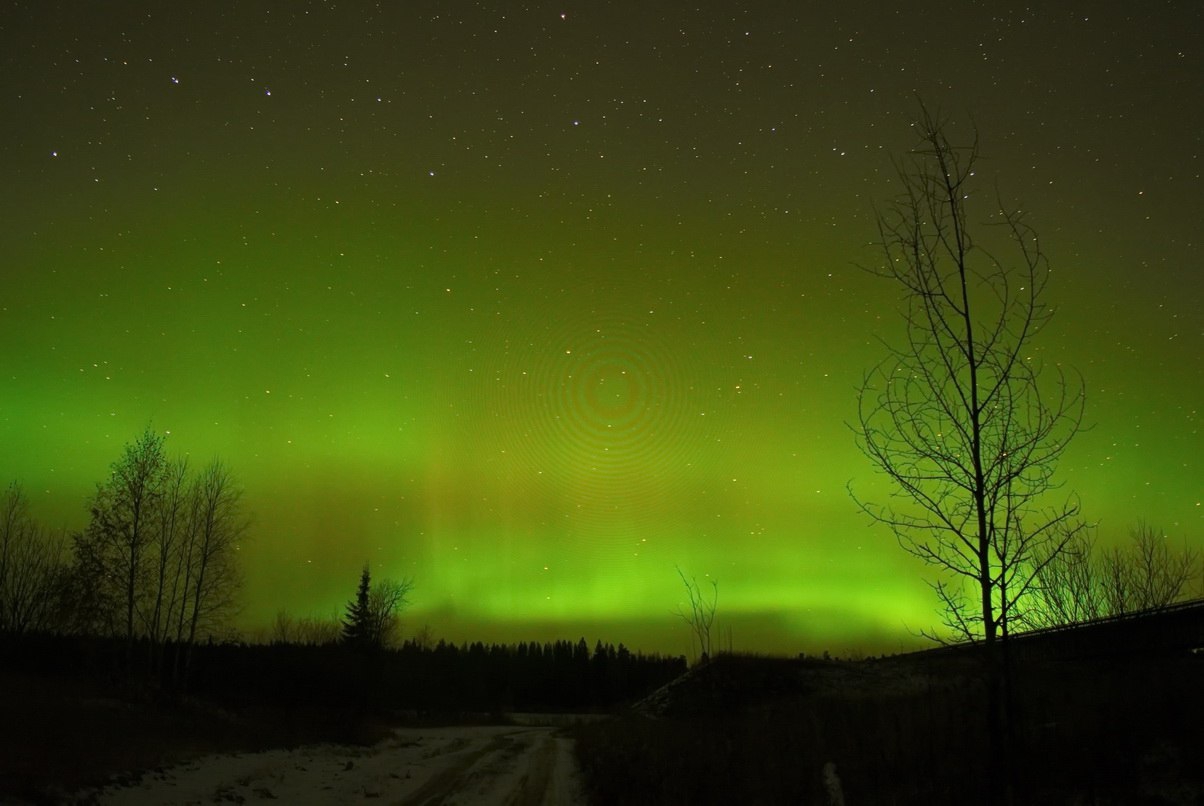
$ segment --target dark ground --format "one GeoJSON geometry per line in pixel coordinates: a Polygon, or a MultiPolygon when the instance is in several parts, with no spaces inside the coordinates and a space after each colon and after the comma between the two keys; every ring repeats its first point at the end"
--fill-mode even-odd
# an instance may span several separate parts
{"type": "Polygon", "coordinates": [[[161,704],[86,680],[0,671],[0,803],[58,803],[80,788],[106,783],[116,775],[126,777],[202,754],[256,750],[318,742],[372,744],[385,736],[389,727],[383,720],[336,709],[245,709],[235,713],[195,700],[161,704]]]}
{"type": "MultiPolygon", "coordinates": [[[[578,756],[591,801],[598,804],[833,804],[837,788],[847,804],[973,804],[987,802],[984,691],[976,659],[936,655],[853,662],[723,656],[682,676],[616,717],[576,727],[578,756]]],[[[1183,654],[1025,660],[1013,673],[1012,729],[1003,804],[1141,805],[1204,804],[1204,654],[1183,654]]],[[[16,671],[0,671],[0,803],[57,803],[78,790],[203,754],[256,750],[320,742],[372,745],[401,721],[351,708],[216,706],[196,698],[166,703],[89,678],[16,671]]]]}
{"type": "Polygon", "coordinates": [[[1173,657],[1120,657],[1027,661],[1014,668],[1011,731],[1000,784],[989,784],[985,697],[978,662],[970,658],[918,657],[856,662],[801,661],[721,656],[705,667],[698,667],[618,719],[579,727],[576,733],[584,780],[593,804],[620,804],[915,804],[920,805],[997,803],[1144,806],[1204,803],[1204,656],[1186,654],[1173,657]]]}

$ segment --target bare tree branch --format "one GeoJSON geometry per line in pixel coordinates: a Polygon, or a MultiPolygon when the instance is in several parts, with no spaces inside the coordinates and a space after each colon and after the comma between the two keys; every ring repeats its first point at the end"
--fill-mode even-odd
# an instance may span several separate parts
{"type": "Polygon", "coordinates": [[[679,607],[677,615],[690,626],[693,641],[697,642],[699,649],[699,658],[704,661],[712,657],[712,632],[717,610],[718,588],[718,580],[710,580],[711,590],[709,599],[695,578],[688,578],[679,566],[677,571],[687,591],[689,613],[679,607]]]}

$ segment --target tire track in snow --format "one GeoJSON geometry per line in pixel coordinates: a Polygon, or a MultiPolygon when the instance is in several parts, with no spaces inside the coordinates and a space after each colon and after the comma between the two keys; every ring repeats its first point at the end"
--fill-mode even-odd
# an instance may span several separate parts
{"type": "Polygon", "coordinates": [[[137,782],[78,793],[79,801],[116,806],[139,806],[146,803],[196,805],[229,802],[249,804],[289,803],[297,806],[363,803],[367,799],[397,806],[557,806],[580,803],[582,795],[570,738],[559,735],[556,728],[540,726],[467,726],[429,729],[399,728],[390,739],[370,748],[319,745],[254,753],[203,757],[142,776],[137,782]]]}

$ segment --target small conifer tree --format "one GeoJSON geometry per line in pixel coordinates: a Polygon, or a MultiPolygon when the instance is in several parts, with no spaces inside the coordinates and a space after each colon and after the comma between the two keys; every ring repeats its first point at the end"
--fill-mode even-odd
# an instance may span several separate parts
{"type": "Polygon", "coordinates": [[[344,644],[358,648],[366,648],[374,646],[376,642],[373,632],[370,603],[371,582],[369,565],[365,563],[361,575],[355,599],[348,603],[343,623],[342,638],[344,644]]]}

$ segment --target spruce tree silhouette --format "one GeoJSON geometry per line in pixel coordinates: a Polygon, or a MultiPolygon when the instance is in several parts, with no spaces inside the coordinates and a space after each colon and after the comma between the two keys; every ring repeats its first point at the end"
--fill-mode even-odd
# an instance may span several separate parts
{"type": "Polygon", "coordinates": [[[355,599],[348,603],[342,633],[343,643],[351,647],[364,649],[374,647],[378,642],[373,634],[370,601],[371,582],[369,564],[365,563],[361,575],[355,599]]]}

